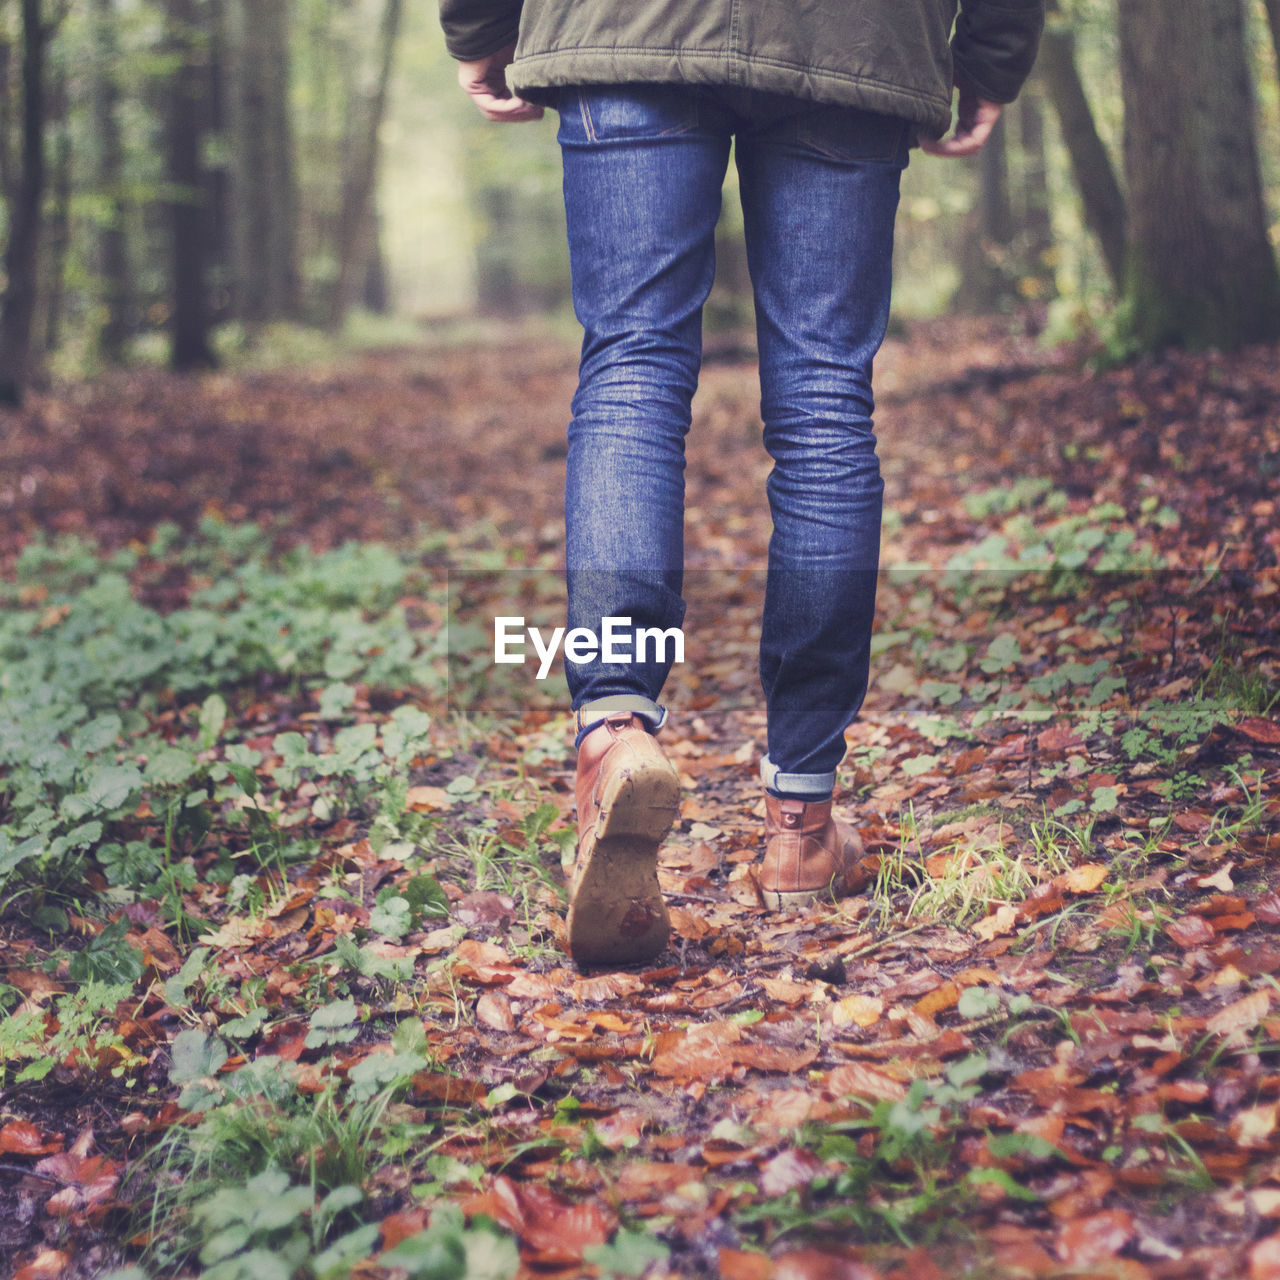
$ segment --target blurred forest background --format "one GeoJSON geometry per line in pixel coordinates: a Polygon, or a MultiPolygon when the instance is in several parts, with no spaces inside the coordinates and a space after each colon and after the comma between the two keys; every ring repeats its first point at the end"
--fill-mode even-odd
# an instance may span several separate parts
{"type": "MultiPolygon", "coordinates": [[[[0,226],[5,246],[0,314],[0,400],[18,404],[26,387],[137,361],[196,368],[326,331],[394,337],[473,316],[569,315],[553,112],[538,125],[500,128],[483,122],[457,88],[432,5],[392,0],[0,0],[0,226]]],[[[1280,335],[1280,292],[1273,249],[1280,237],[1280,0],[1057,0],[1034,78],[981,158],[961,165],[917,156],[906,177],[899,237],[897,307],[903,317],[1019,308],[1054,341],[1095,331],[1121,355],[1170,345],[1231,347],[1280,335]]],[[[735,329],[750,321],[749,287],[730,174],[709,328],[735,329]]]]}

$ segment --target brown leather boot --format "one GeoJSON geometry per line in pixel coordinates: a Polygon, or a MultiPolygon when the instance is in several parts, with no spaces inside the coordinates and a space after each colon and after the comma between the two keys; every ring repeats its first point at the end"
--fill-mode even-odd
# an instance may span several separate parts
{"type": "Polygon", "coordinates": [[[864,850],[857,833],[846,823],[832,814],[832,801],[814,802],[777,798],[766,793],[765,854],[757,873],[757,882],[766,907],[776,910],[799,909],[823,897],[851,894],[864,888],[869,878],[860,865],[864,850]]]}
{"type": "Polygon", "coordinates": [[[608,718],[585,737],[578,750],[576,793],[578,817],[578,853],[570,885],[568,932],[570,954],[580,966],[595,966],[634,963],[652,958],[665,947],[671,922],[657,880],[657,852],[679,809],[680,789],[676,771],[639,718],[625,712],[608,718]]]}

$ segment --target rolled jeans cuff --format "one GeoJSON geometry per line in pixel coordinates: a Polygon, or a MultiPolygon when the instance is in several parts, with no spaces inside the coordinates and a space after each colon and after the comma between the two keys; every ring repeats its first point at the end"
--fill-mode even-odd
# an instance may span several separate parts
{"type": "Polygon", "coordinates": [[[768,791],[809,801],[822,801],[832,797],[836,776],[835,770],[824,773],[783,773],[769,759],[767,755],[762,758],[760,769],[762,783],[768,791]]]}
{"type": "Polygon", "coordinates": [[[666,723],[667,711],[650,699],[641,695],[620,694],[602,697],[585,703],[577,709],[575,717],[576,728],[575,747],[580,745],[585,736],[610,716],[624,712],[636,715],[643,720],[651,731],[655,733],[666,723]]]}

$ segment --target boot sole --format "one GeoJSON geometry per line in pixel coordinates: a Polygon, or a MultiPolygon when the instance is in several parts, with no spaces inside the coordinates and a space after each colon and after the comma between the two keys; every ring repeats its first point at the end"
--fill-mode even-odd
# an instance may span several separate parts
{"type": "Polygon", "coordinates": [[[679,810],[679,782],[672,767],[654,764],[641,766],[612,780],[606,791],[575,890],[567,921],[569,950],[575,962],[584,967],[638,963],[655,957],[666,944],[671,924],[657,879],[657,853],[679,810]]]}
{"type": "Polygon", "coordinates": [[[825,886],[821,889],[793,891],[772,891],[761,888],[760,893],[766,907],[772,911],[788,912],[804,909],[820,899],[829,900],[835,896],[829,888],[825,886]]]}

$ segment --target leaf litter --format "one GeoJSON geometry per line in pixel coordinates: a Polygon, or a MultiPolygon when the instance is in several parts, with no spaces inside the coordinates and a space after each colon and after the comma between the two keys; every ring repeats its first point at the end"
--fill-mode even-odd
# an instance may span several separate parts
{"type": "MultiPolygon", "coordinates": [[[[138,704],[147,731],[178,745],[198,730],[209,781],[210,832],[149,871],[145,851],[165,834],[155,765],[121,756],[90,794],[139,872],[88,851],[78,886],[18,885],[2,924],[8,1008],[0,1130],[5,1244],[21,1276],[90,1275],[131,1262],[180,1275],[251,1258],[253,1247],[302,1248],[309,1273],[570,1275],[1195,1277],[1280,1274],[1280,1169],[1275,856],[1280,829],[1275,466],[1280,380],[1272,353],[1172,357],[1098,375],[988,327],[948,324],[885,347],[880,420],[888,509],[873,684],[836,792],[863,833],[871,890],[783,918],[762,911],[750,886],[762,815],[753,771],[765,730],[752,670],[767,527],[751,368],[730,362],[708,366],[689,444],[689,660],[672,675],[670,749],[687,792],[659,871],[675,925],[670,948],[644,971],[580,974],[563,954],[562,856],[573,844],[570,731],[555,682],[495,681],[483,647],[496,610],[556,618],[562,421],[573,380],[572,354],[550,343],[366,356],[342,370],[189,381],[142,373],[69,397],[39,397],[4,436],[6,473],[33,479],[0,496],[0,552],[10,564],[41,530],[75,534],[103,550],[144,548],[127,570],[134,595],[163,615],[187,608],[218,565],[165,557],[154,531],[260,528],[276,548],[341,549],[350,539],[414,549],[415,568],[394,585],[434,674],[414,684],[321,654],[315,679],[265,674],[201,702],[169,689],[138,704]],[[157,1160],[168,1142],[188,1155],[245,1110],[274,1133],[245,1175],[319,1188],[264,1225],[231,1199],[181,1204],[182,1223],[148,1228],[141,1208],[186,1166],[157,1160]],[[219,879],[214,847],[280,833],[279,853],[219,879]],[[401,704],[423,708],[431,727],[396,771],[388,714],[401,704]],[[447,614],[463,644],[429,649],[447,614]],[[365,1161],[303,1176],[357,1148],[365,1161]]],[[[51,638],[76,615],[35,584],[19,602],[51,638]]],[[[143,729],[105,728],[106,751],[143,729]]]]}

